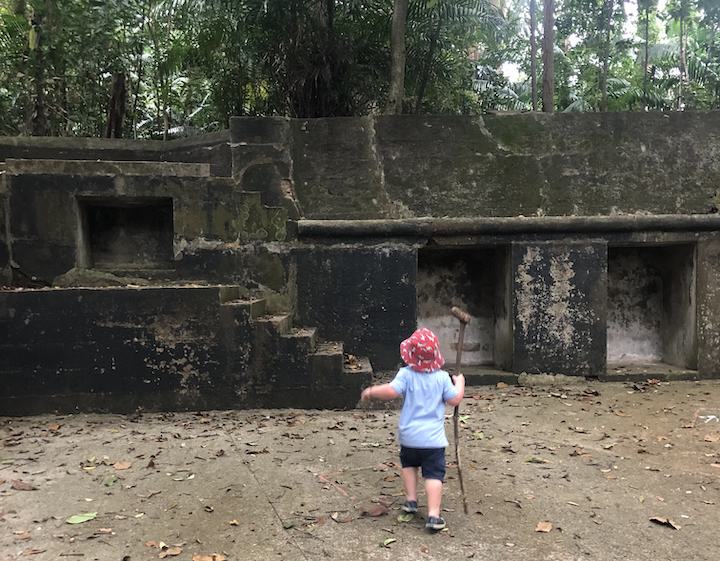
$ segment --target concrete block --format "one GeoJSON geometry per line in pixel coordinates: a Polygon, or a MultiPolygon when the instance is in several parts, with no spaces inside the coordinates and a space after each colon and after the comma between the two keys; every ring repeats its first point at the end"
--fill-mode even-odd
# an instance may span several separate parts
{"type": "Polygon", "coordinates": [[[513,243],[512,248],[513,300],[514,319],[513,372],[545,373],[594,376],[605,372],[606,348],[607,247],[603,242],[561,242],[513,243]]]}

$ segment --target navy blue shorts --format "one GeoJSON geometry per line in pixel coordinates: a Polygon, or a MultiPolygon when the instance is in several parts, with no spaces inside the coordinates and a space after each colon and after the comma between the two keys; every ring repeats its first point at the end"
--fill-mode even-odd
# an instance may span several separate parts
{"type": "Polygon", "coordinates": [[[413,448],[401,446],[400,459],[402,468],[411,467],[420,467],[422,470],[422,477],[425,479],[435,479],[443,481],[446,473],[445,455],[445,448],[413,448]]]}

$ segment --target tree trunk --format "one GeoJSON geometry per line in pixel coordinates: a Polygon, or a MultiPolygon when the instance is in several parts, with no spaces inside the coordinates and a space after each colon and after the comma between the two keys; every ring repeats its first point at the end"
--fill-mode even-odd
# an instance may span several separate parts
{"type": "Polygon", "coordinates": [[[543,17],[544,21],[543,50],[543,111],[551,113],[554,111],[554,0],[544,0],[544,10],[543,17]]]}
{"type": "Polygon", "coordinates": [[[537,52],[536,35],[537,23],[536,19],[537,15],[537,7],[536,0],[530,0],[530,58],[531,88],[531,97],[532,111],[537,111],[537,68],[536,64],[537,52]]]}
{"type": "Polygon", "coordinates": [[[326,0],[326,10],[327,14],[326,18],[327,26],[329,33],[334,33],[335,4],[335,0],[326,0]]]}
{"type": "Polygon", "coordinates": [[[335,0],[326,0],[326,15],[324,23],[325,29],[324,68],[325,81],[322,85],[323,95],[325,101],[321,107],[321,116],[335,116],[344,112],[347,108],[341,107],[342,101],[340,100],[339,92],[335,91],[335,82],[334,71],[336,68],[336,50],[334,25],[335,17],[335,0]]]}
{"type": "Polygon", "coordinates": [[[607,85],[611,38],[612,24],[612,19],[614,4],[614,0],[605,0],[603,6],[603,19],[605,35],[603,44],[602,61],[602,66],[599,81],[601,96],[600,104],[599,108],[601,112],[607,112],[608,108],[608,90],[607,85]]]}
{"type": "Polygon", "coordinates": [[[167,141],[169,137],[169,119],[168,106],[166,101],[163,105],[163,141],[167,141]]]}
{"type": "Polygon", "coordinates": [[[32,74],[34,82],[34,98],[32,106],[31,125],[32,136],[43,136],[47,135],[47,119],[45,109],[45,58],[43,52],[43,35],[42,28],[44,21],[43,13],[39,10],[36,10],[32,17],[31,26],[33,33],[31,44],[30,57],[32,65],[32,74]]]}
{"type": "MultiPolygon", "coordinates": [[[[133,138],[137,138],[137,112],[143,76],[143,68],[144,70],[143,59],[144,44],[142,41],[138,46],[136,56],[137,63],[136,70],[137,79],[133,94],[134,94],[134,100],[132,106],[132,111],[131,122],[133,138]]],[[[145,29],[146,27],[148,5],[144,1],[143,6],[142,20],[141,29],[145,29]]]]}
{"type": "Polygon", "coordinates": [[[681,0],[679,28],[680,28],[679,47],[679,64],[680,76],[678,94],[678,102],[677,106],[678,110],[682,110],[683,106],[683,90],[685,81],[686,71],[685,39],[685,2],[681,0]]]}
{"type": "Polygon", "coordinates": [[[442,17],[439,15],[431,36],[430,43],[427,53],[425,62],[419,84],[415,109],[415,113],[419,113],[429,79],[430,72],[432,67],[432,60],[433,60],[442,25],[442,17]]]}
{"type": "MultiPolygon", "coordinates": [[[[23,49],[22,56],[18,58],[12,68],[13,75],[22,76],[20,90],[18,98],[18,104],[23,116],[23,122],[22,126],[18,128],[18,134],[27,134],[31,129],[30,125],[31,121],[31,97],[30,93],[31,87],[31,81],[27,75],[28,71],[27,62],[30,58],[29,41],[25,40],[23,49]]],[[[28,16],[26,3],[25,0],[17,0],[13,7],[14,14],[26,20],[28,16]]]]}
{"type": "Polygon", "coordinates": [[[385,112],[389,114],[401,114],[402,110],[404,95],[404,82],[405,76],[406,54],[405,36],[406,32],[406,24],[408,8],[408,0],[394,0],[394,4],[391,35],[391,69],[389,93],[387,102],[385,112]]]}
{"type": "Polygon", "coordinates": [[[122,138],[123,134],[123,125],[125,116],[127,95],[126,82],[125,74],[122,72],[117,72],[113,74],[112,85],[112,90],[108,106],[105,138],[122,138]]]}
{"type": "Polygon", "coordinates": [[[650,7],[649,4],[645,6],[644,39],[644,52],[643,75],[643,93],[645,105],[647,106],[648,88],[648,74],[649,52],[649,15],[650,7]]]}

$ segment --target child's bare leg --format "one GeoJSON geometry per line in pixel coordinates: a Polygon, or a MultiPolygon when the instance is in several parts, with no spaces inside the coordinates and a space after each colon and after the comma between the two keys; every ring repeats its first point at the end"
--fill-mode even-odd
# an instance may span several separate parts
{"type": "Polygon", "coordinates": [[[425,487],[427,496],[428,512],[428,517],[440,517],[440,511],[443,487],[443,482],[438,479],[425,479],[425,487]]]}
{"type": "Polygon", "coordinates": [[[401,473],[405,491],[407,501],[417,501],[417,490],[418,468],[414,467],[407,467],[402,469],[401,473]]]}

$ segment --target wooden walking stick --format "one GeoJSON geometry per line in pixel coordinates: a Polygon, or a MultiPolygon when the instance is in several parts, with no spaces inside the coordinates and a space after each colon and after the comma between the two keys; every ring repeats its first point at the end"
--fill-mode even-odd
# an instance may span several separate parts
{"type": "MultiPolygon", "coordinates": [[[[453,419],[455,454],[462,499],[464,513],[468,515],[468,509],[461,466],[459,444],[459,405],[454,408],[453,419]]],[[[460,374],[464,335],[466,325],[470,322],[471,316],[466,312],[457,307],[452,307],[451,312],[460,322],[460,326],[457,350],[456,369],[456,375],[460,374]]]]}

